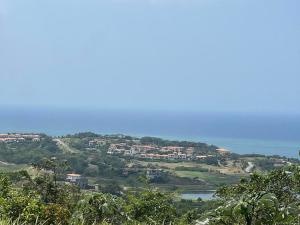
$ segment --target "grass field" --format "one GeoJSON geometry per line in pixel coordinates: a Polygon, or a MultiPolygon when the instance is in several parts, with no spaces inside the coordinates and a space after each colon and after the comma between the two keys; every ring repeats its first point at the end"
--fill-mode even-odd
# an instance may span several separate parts
{"type": "Polygon", "coordinates": [[[22,170],[26,170],[30,167],[28,165],[24,164],[17,164],[19,165],[12,164],[6,165],[2,163],[0,163],[0,172],[10,172],[22,170]]]}
{"type": "Polygon", "coordinates": [[[193,167],[206,168],[212,170],[217,170],[221,169],[219,167],[205,164],[192,162],[156,162],[140,161],[136,161],[139,163],[143,165],[144,166],[146,166],[150,164],[156,166],[163,168],[174,169],[177,167],[193,167]]]}
{"type": "MultiPolygon", "coordinates": [[[[144,166],[151,165],[162,169],[169,172],[177,177],[194,179],[202,181],[204,185],[190,185],[186,184],[180,185],[176,185],[176,187],[182,189],[187,190],[192,189],[190,190],[201,189],[201,190],[208,189],[215,189],[220,186],[224,184],[229,184],[236,183],[244,176],[248,176],[244,173],[237,173],[231,172],[237,168],[231,167],[222,167],[210,165],[194,162],[189,161],[185,162],[153,162],[137,161],[144,166]],[[174,170],[179,167],[194,168],[204,168],[209,170],[209,172],[194,171],[186,170],[174,170]]],[[[159,186],[167,188],[167,185],[160,184],[159,186]]]]}
{"type": "Polygon", "coordinates": [[[242,175],[229,175],[218,173],[208,172],[188,171],[174,171],[175,174],[180,177],[186,177],[198,179],[207,183],[214,186],[218,186],[224,184],[236,183],[240,180],[241,176],[242,175]]]}

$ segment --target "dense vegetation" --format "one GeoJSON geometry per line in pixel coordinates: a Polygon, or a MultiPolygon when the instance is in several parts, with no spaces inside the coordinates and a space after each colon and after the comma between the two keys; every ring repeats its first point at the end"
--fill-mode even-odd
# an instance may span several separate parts
{"type": "Polygon", "coordinates": [[[209,145],[205,143],[196,142],[184,141],[175,141],[165,140],[160,138],[154,137],[143,137],[140,139],[141,143],[142,144],[146,144],[144,145],[152,144],[163,147],[168,146],[190,147],[195,147],[195,150],[198,152],[206,153],[212,151],[214,151],[217,147],[218,146],[210,145],[209,145]]]}
{"type": "MultiPolygon", "coordinates": [[[[119,196],[97,192],[85,191],[81,191],[77,186],[65,183],[61,179],[63,172],[67,167],[66,161],[59,161],[55,159],[43,161],[34,165],[37,172],[35,176],[31,176],[25,171],[2,174],[0,174],[0,212],[1,218],[5,221],[18,221],[24,224],[128,224],[187,224],[191,218],[187,212],[194,204],[187,205],[184,201],[177,205],[172,194],[164,194],[156,190],[148,188],[143,191],[137,193],[131,192],[123,193],[119,196]]],[[[201,209],[204,204],[198,203],[201,209]]]]}
{"type": "Polygon", "coordinates": [[[37,162],[45,157],[50,157],[54,155],[59,155],[61,152],[56,144],[52,139],[52,138],[45,135],[42,136],[44,137],[40,140],[42,141],[35,142],[31,141],[13,142],[6,143],[4,142],[0,142],[0,157],[2,161],[19,164],[37,162]]]}
{"type": "Polygon", "coordinates": [[[82,191],[76,186],[60,181],[67,163],[53,159],[43,161],[34,165],[37,172],[35,176],[29,176],[26,171],[2,174],[0,176],[0,214],[3,221],[1,224],[10,224],[10,222],[26,224],[120,224],[175,224],[182,225],[186,224],[233,225],[264,225],[297,224],[300,211],[300,200],[298,195],[300,186],[300,167],[296,165],[274,170],[267,174],[254,174],[235,185],[220,187],[216,193],[217,199],[209,201],[194,201],[178,200],[171,194],[162,193],[149,187],[142,191],[136,192],[125,192],[118,196],[100,192],[82,191]]]}
{"type": "MultiPolygon", "coordinates": [[[[14,172],[4,172],[0,174],[0,224],[75,224],[109,224],[113,225],[124,224],[164,224],[183,225],[187,224],[230,225],[266,225],[297,224],[300,211],[300,200],[298,195],[300,187],[300,168],[297,160],[283,159],[276,157],[267,157],[260,155],[242,155],[232,154],[226,157],[212,158],[207,161],[184,162],[176,160],[171,161],[163,160],[139,160],[107,154],[108,145],[101,145],[94,147],[90,147],[89,142],[95,138],[102,137],[108,137],[116,142],[134,142],[138,139],[122,135],[103,136],[91,133],[80,133],[59,138],[66,144],[61,146],[50,137],[43,135],[40,141],[35,142],[31,141],[0,143],[0,153],[1,161],[18,164],[27,164],[27,170],[14,172]],[[195,200],[185,200],[178,198],[178,189],[183,187],[202,189],[218,189],[216,193],[217,198],[209,201],[195,200]],[[258,170],[249,176],[242,177],[238,174],[225,174],[220,172],[219,168],[227,169],[236,164],[243,168],[247,167],[249,160],[254,160],[258,170]],[[90,187],[82,191],[78,186],[64,182],[68,172],[80,173],[89,179],[90,187]],[[146,176],[147,170],[157,169],[161,170],[159,177],[150,178],[146,176]],[[289,162],[278,169],[274,169],[274,163],[289,162]],[[92,188],[94,184],[100,185],[97,191],[92,188]]],[[[189,146],[193,145],[201,152],[213,150],[217,147],[198,143],[170,141],[149,137],[145,137],[138,140],[143,144],[156,144],[160,146],[189,146]]]]}
{"type": "Polygon", "coordinates": [[[261,224],[298,224],[300,212],[300,201],[299,197],[300,179],[300,167],[296,165],[274,170],[265,175],[256,173],[251,175],[249,179],[242,179],[240,183],[236,185],[223,187],[218,190],[217,193],[223,203],[220,207],[213,211],[208,213],[210,220],[210,224],[244,224],[248,225],[261,224]]]}

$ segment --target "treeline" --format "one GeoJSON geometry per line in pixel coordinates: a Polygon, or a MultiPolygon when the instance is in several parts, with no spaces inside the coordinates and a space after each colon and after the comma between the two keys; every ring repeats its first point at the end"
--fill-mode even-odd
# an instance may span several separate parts
{"type": "Polygon", "coordinates": [[[170,146],[189,147],[193,147],[203,149],[210,150],[212,151],[216,149],[217,147],[218,146],[210,145],[209,145],[205,143],[196,142],[184,141],[175,141],[167,140],[155,137],[142,137],[140,140],[142,144],[152,144],[157,145],[161,147],[170,146]]]}
{"type": "Polygon", "coordinates": [[[175,170],[176,171],[190,171],[205,172],[209,172],[209,169],[208,168],[194,167],[190,167],[178,166],[180,167],[176,167],[175,170]]]}

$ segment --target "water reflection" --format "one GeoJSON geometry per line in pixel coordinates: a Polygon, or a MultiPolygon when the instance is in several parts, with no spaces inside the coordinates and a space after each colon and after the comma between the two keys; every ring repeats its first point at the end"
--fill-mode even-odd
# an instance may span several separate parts
{"type": "Polygon", "coordinates": [[[203,200],[210,200],[216,197],[213,196],[215,192],[202,192],[200,193],[185,193],[181,194],[181,199],[190,200],[196,200],[200,198],[203,200]]]}

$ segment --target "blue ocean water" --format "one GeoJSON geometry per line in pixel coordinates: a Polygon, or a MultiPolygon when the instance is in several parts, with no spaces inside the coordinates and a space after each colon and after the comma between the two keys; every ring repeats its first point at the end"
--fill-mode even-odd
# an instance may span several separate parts
{"type": "Polygon", "coordinates": [[[0,132],[40,132],[52,135],[60,135],[71,134],[79,132],[90,131],[103,134],[114,134],[119,133],[140,136],[155,136],[180,140],[188,140],[204,142],[227,148],[234,152],[243,154],[248,153],[255,153],[271,155],[283,155],[289,157],[298,157],[298,152],[300,149],[300,115],[265,115],[249,114],[193,113],[155,112],[104,111],[73,110],[45,109],[26,109],[0,108],[0,132]]]}

